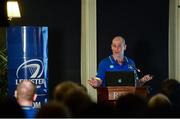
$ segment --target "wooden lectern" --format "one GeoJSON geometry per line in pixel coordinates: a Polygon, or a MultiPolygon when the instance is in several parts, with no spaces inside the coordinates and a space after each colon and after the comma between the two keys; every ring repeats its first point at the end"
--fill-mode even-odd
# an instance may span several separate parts
{"type": "Polygon", "coordinates": [[[101,87],[97,88],[97,101],[99,102],[103,102],[111,104],[115,104],[118,97],[125,94],[130,93],[137,94],[142,96],[146,96],[144,97],[148,96],[148,88],[146,87],[142,87],[126,86],[111,86],[107,87],[101,87]]]}

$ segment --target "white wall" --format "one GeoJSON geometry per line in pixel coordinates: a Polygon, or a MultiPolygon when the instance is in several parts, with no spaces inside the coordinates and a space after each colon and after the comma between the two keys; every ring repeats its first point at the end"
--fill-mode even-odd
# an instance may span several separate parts
{"type": "Polygon", "coordinates": [[[81,38],[81,83],[87,88],[88,92],[92,99],[96,102],[97,100],[97,91],[88,84],[87,80],[96,75],[97,67],[97,47],[96,43],[97,39],[96,30],[96,0],[81,0],[81,38]]]}
{"type": "Polygon", "coordinates": [[[173,78],[179,81],[180,81],[180,0],[170,0],[169,18],[169,78],[173,78]],[[179,9],[178,7],[179,5],[179,9]]]}

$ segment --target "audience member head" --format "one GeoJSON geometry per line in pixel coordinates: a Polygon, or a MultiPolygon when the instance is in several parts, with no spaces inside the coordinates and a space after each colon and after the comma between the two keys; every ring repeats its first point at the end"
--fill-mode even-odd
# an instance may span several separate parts
{"type": "Polygon", "coordinates": [[[180,98],[180,94],[179,96],[180,92],[180,84],[177,80],[173,79],[167,79],[169,80],[165,80],[164,83],[163,81],[161,86],[160,93],[161,93],[167,96],[171,102],[173,107],[174,112],[177,114],[179,114],[180,106],[180,100],[179,102],[180,98]]]}
{"type": "Polygon", "coordinates": [[[65,118],[70,117],[70,113],[67,107],[62,103],[57,102],[53,101],[54,102],[50,102],[42,106],[38,112],[36,117],[39,118],[65,118]]]}
{"type": "Polygon", "coordinates": [[[66,82],[59,83],[55,88],[54,93],[53,91],[53,96],[54,100],[58,102],[63,103],[67,106],[70,112],[72,117],[78,117],[82,116],[80,115],[82,111],[83,110],[89,106],[91,102],[91,100],[86,91],[83,87],[76,83],[71,81],[64,81],[66,82]]]}
{"type": "Polygon", "coordinates": [[[66,106],[67,104],[67,106],[69,109],[72,115],[72,117],[84,117],[86,116],[82,115],[82,112],[88,108],[91,104],[92,102],[89,96],[85,91],[81,89],[82,90],[78,89],[73,89],[75,90],[71,90],[66,93],[63,101],[66,106]]]}
{"type": "Polygon", "coordinates": [[[22,106],[32,106],[33,102],[34,101],[35,101],[37,96],[36,93],[36,87],[34,83],[32,81],[28,80],[22,80],[17,87],[16,91],[15,92],[15,97],[17,98],[17,102],[22,106]]]}
{"type": "Polygon", "coordinates": [[[78,89],[82,89],[82,87],[81,87],[77,84],[75,82],[69,81],[66,81],[62,82],[56,85],[56,86],[53,93],[53,99],[56,101],[62,101],[64,98],[66,93],[72,90],[78,89]]]}
{"type": "Polygon", "coordinates": [[[180,84],[177,80],[173,79],[169,79],[165,80],[162,82],[160,92],[164,94],[169,97],[173,96],[173,93],[177,93],[175,92],[180,91],[180,84]]]}
{"type": "Polygon", "coordinates": [[[171,102],[168,98],[168,97],[163,94],[159,93],[150,98],[149,102],[148,100],[148,105],[150,116],[158,117],[158,116],[162,117],[166,117],[166,116],[171,114],[172,110],[172,107],[171,102]]]}
{"type": "Polygon", "coordinates": [[[88,93],[87,89],[84,85],[80,84],[79,83],[80,88],[81,86],[83,90],[87,93],[88,93]]]}
{"type": "Polygon", "coordinates": [[[127,94],[120,96],[117,100],[116,106],[117,112],[120,117],[146,117],[148,107],[147,109],[147,100],[144,98],[138,95],[129,93],[130,94],[127,94]]]}

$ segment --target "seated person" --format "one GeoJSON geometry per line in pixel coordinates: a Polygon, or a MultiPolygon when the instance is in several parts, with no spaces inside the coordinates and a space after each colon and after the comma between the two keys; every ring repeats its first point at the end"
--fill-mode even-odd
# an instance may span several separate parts
{"type": "Polygon", "coordinates": [[[15,96],[19,105],[20,105],[25,114],[25,117],[28,118],[34,118],[36,115],[36,110],[37,109],[33,108],[33,101],[35,101],[37,96],[36,93],[36,87],[34,83],[31,82],[33,81],[27,80],[22,80],[17,87],[16,91],[15,92],[15,96]]]}

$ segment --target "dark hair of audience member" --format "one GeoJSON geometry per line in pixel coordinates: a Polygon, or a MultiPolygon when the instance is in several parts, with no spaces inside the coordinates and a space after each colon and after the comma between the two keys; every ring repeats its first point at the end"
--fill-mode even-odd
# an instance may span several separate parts
{"type": "Polygon", "coordinates": [[[171,102],[172,103],[173,113],[176,115],[180,115],[179,111],[180,109],[180,94],[179,96],[180,92],[180,84],[177,80],[173,79],[168,79],[164,81],[163,80],[160,91],[159,92],[167,96],[171,102]]]}
{"type": "Polygon", "coordinates": [[[71,113],[71,116],[74,117],[83,117],[85,116],[81,113],[85,110],[92,104],[91,98],[89,96],[84,90],[74,89],[76,90],[71,90],[68,92],[66,94],[63,101],[66,106],[67,104],[67,106],[69,109],[71,113]]]}
{"type": "Polygon", "coordinates": [[[117,116],[122,117],[147,117],[147,113],[148,109],[147,104],[147,100],[145,98],[138,95],[129,93],[130,94],[126,94],[121,96],[117,99],[116,107],[117,111],[117,116]]]}
{"type": "Polygon", "coordinates": [[[65,82],[58,83],[55,87],[53,93],[53,99],[56,101],[60,101],[64,100],[65,95],[68,91],[78,89],[80,88],[80,86],[74,82],[70,81],[63,81],[65,82]]]}
{"type": "Polygon", "coordinates": [[[68,108],[71,114],[71,117],[78,117],[82,116],[81,114],[82,110],[86,109],[90,104],[91,103],[91,99],[87,93],[86,89],[85,89],[80,85],[74,82],[70,81],[66,81],[59,83],[55,88],[53,93],[53,97],[54,101],[61,102],[59,103],[64,103],[68,108]]]}
{"type": "Polygon", "coordinates": [[[82,89],[83,90],[87,93],[88,93],[87,89],[84,85],[80,84],[79,85],[82,89]]]}
{"type": "Polygon", "coordinates": [[[38,112],[36,116],[38,118],[65,118],[70,117],[70,113],[67,107],[62,103],[57,102],[53,101],[54,102],[50,102],[42,106],[38,112]]]}

